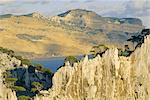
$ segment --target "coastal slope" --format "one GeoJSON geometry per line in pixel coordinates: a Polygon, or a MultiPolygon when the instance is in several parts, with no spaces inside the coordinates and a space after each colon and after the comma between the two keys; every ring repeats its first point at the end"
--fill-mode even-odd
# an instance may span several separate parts
{"type": "Polygon", "coordinates": [[[150,86],[149,88],[150,80],[150,53],[149,55],[150,49],[150,36],[146,36],[144,42],[141,47],[137,48],[129,57],[118,56],[118,50],[114,48],[108,50],[103,56],[103,57],[98,56],[92,59],[88,59],[87,55],[83,60],[79,62],[74,64],[74,66],[72,66],[68,63],[64,66],[59,69],[54,75],[53,80],[53,84],[52,88],[47,91],[41,91],[41,93],[35,97],[35,100],[149,100],[150,96],[150,86]]]}
{"type": "Polygon", "coordinates": [[[54,56],[64,56],[73,55],[88,54],[92,47],[93,46],[100,44],[105,44],[110,46],[121,47],[122,47],[122,44],[125,44],[127,39],[138,32],[142,30],[144,27],[141,20],[136,18],[121,18],[107,17],[103,17],[92,11],[85,10],[81,9],[74,9],[66,12],[53,17],[45,16],[39,13],[34,13],[23,15],[14,15],[10,14],[2,15],[0,17],[0,46],[6,48],[11,49],[15,51],[23,56],[30,58],[49,57],[54,56]]]}

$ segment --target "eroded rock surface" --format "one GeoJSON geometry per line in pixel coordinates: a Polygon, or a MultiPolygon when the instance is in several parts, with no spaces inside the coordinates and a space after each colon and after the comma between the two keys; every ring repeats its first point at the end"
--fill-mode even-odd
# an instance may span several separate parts
{"type": "Polygon", "coordinates": [[[30,92],[32,88],[32,82],[40,82],[42,85],[42,89],[47,89],[51,87],[51,75],[47,74],[43,72],[41,72],[37,70],[35,70],[35,68],[30,66],[24,65],[22,67],[21,61],[17,59],[14,57],[8,55],[8,54],[0,52],[0,100],[18,100],[17,98],[20,96],[30,96],[31,98],[36,95],[36,93],[30,92]],[[9,78],[13,78],[17,79],[17,80],[14,85],[10,86],[9,87],[9,83],[5,82],[6,78],[4,73],[7,73],[7,75],[10,71],[11,77],[9,78]],[[26,91],[17,91],[14,89],[12,88],[15,86],[21,86],[26,89],[24,90],[26,91]]]}
{"type": "Polygon", "coordinates": [[[14,67],[16,66],[20,66],[21,62],[21,61],[16,59],[16,58],[13,57],[13,58],[8,55],[4,53],[1,53],[0,51],[0,100],[17,100],[17,97],[15,91],[10,90],[12,89],[6,88],[6,87],[3,83],[3,77],[2,73],[6,71],[7,70],[16,68],[14,67]]]}
{"type": "Polygon", "coordinates": [[[35,97],[35,100],[150,100],[150,53],[149,55],[150,49],[150,36],[149,36],[145,38],[145,41],[141,48],[137,48],[133,54],[129,57],[118,57],[118,50],[114,48],[108,50],[103,56],[104,57],[97,56],[96,58],[92,59],[88,59],[88,57],[86,57],[81,61],[79,63],[75,63],[73,67],[68,64],[65,66],[59,69],[54,75],[53,80],[53,84],[52,88],[47,91],[41,91],[41,94],[35,97]]]}

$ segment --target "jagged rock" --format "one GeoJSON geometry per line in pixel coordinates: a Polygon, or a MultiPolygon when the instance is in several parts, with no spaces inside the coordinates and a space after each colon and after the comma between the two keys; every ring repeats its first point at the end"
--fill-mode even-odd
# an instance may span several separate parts
{"type": "Polygon", "coordinates": [[[27,65],[21,66],[21,61],[15,58],[8,55],[9,54],[1,53],[0,51],[0,100],[17,100],[18,92],[16,92],[11,89],[6,87],[6,84],[3,83],[4,79],[3,76],[3,72],[5,72],[9,70],[11,72],[11,76],[14,78],[18,79],[19,80],[25,81],[25,84],[23,81],[22,83],[18,82],[18,84],[22,84],[23,85],[24,83],[24,87],[28,89],[29,89],[33,88],[31,86],[32,82],[41,82],[43,85],[43,89],[47,89],[47,88],[51,87],[51,76],[46,74],[47,73],[40,72],[36,70],[33,66],[30,66],[30,68],[27,65]],[[33,69],[31,67],[33,67],[34,68],[34,72],[33,69]],[[16,95],[17,93],[17,97],[16,95]]]}
{"type": "Polygon", "coordinates": [[[98,56],[92,59],[88,59],[86,56],[85,59],[78,63],[73,67],[69,66],[68,65],[60,68],[54,75],[53,80],[53,84],[52,88],[48,91],[47,95],[37,95],[34,100],[150,100],[150,85],[149,87],[150,81],[150,53],[149,55],[150,49],[150,36],[148,36],[147,38],[146,36],[144,43],[141,47],[142,48],[138,48],[128,57],[118,56],[118,50],[114,48],[108,50],[103,56],[103,57],[98,56]]]}
{"type": "Polygon", "coordinates": [[[12,89],[6,88],[6,87],[3,83],[3,78],[2,73],[6,71],[6,70],[13,69],[17,66],[20,66],[21,62],[21,61],[16,59],[16,58],[10,56],[4,53],[1,53],[0,51],[0,100],[17,100],[16,94],[15,91],[10,90],[12,89]]]}

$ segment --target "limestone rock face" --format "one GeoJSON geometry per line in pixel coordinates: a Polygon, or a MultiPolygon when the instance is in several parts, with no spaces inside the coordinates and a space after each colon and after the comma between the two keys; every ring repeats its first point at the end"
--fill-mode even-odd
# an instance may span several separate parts
{"type": "Polygon", "coordinates": [[[15,68],[13,67],[15,66],[20,66],[21,62],[22,61],[15,59],[17,58],[13,58],[8,55],[4,53],[1,53],[0,51],[0,100],[17,100],[16,93],[10,89],[6,88],[7,87],[3,84],[3,80],[2,73],[7,70],[15,68]]]}
{"type": "Polygon", "coordinates": [[[34,100],[150,100],[150,46],[150,36],[149,36],[145,38],[145,41],[141,48],[137,48],[133,54],[129,57],[119,57],[118,54],[118,50],[114,48],[108,50],[103,56],[103,57],[98,56],[92,59],[88,59],[88,57],[86,57],[81,61],[79,63],[75,63],[73,67],[68,64],[65,66],[59,69],[54,75],[53,80],[53,84],[52,88],[47,91],[42,91],[40,96],[36,96],[34,100]]]}

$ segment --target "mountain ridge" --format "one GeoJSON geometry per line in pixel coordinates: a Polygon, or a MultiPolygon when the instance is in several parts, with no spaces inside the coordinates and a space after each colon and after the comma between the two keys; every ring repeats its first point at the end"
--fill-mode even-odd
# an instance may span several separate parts
{"type": "Polygon", "coordinates": [[[3,23],[0,25],[0,29],[1,37],[0,46],[11,49],[28,57],[28,56],[37,57],[43,56],[49,57],[53,55],[58,56],[77,55],[89,53],[90,49],[95,45],[100,44],[112,45],[122,47],[121,44],[125,44],[127,39],[131,37],[131,35],[133,35],[142,30],[144,27],[142,24],[141,20],[137,19],[128,18],[121,18],[123,19],[115,18],[103,17],[99,15],[94,12],[81,9],[74,9],[67,12],[66,12],[57,16],[51,17],[43,16],[42,14],[38,13],[37,12],[24,15],[13,15],[9,14],[0,16],[0,23],[3,23]],[[84,48],[89,48],[86,50],[82,49],[84,48]],[[23,48],[19,48],[23,46],[25,47],[23,48]],[[12,44],[13,41],[15,45],[12,44]]]}

